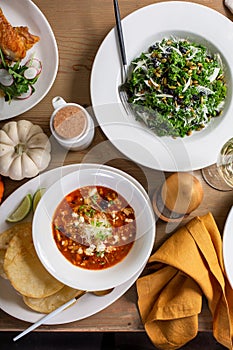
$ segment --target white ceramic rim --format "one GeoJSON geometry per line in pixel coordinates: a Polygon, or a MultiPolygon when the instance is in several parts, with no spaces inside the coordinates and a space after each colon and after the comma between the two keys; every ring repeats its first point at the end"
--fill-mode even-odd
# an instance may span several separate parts
{"type": "Polygon", "coordinates": [[[229,212],[224,226],[223,237],[223,259],[227,277],[232,288],[233,288],[233,264],[232,262],[233,258],[232,254],[233,240],[232,230],[233,224],[233,207],[232,207],[229,212]]]}
{"type": "Polygon", "coordinates": [[[76,103],[72,103],[66,102],[66,103],[55,109],[54,110],[51,116],[50,121],[50,128],[53,135],[59,142],[63,144],[72,145],[83,141],[83,140],[90,131],[91,125],[90,116],[86,109],[82,106],[76,103]],[[82,110],[85,115],[86,119],[85,127],[80,135],[76,137],[70,138],[64,138],[62,137],[55,131],[53,123],[55,115],[56,115],[58,111],[68,106],[74,106],[82,110]]]}
{"type": "Polygon", "coordinates": [[[154,244],[155,234],[155,219],[151,203],[148,196],[143,195],[136,185],[124,176],[113,171],[104,169],[97,170],[87,169],[81,169],[65,176],[52,185],[46,192],[39,203],[33,217],[33,240],[36,251],[44,267],[58,280],[71,287],[83,290],[102,290],[112,288],[125,282],[141,269],[143,265],[147,262],[154,244]],[[88,270],[72,265],[59,251],[54,240],[52,233],[51,221],[55,210],[57,206],[65,195],[78,188],[94,184],[112,188],[125,197],[129,203],[134,208],[137,222],[137,238],[127,256],[120,262],[113,267],[97,271],[93,270],[88,270]]]}
{"type": "Polygon", "coordinates": [[[232,136],[233,101],[232,96],[232,71],[233,53],[231,49],[233,44],[233,32],[232,22],[222,14],[205,6],[194,3],[178,1],[168,1],[149,5],[138,10],[125,17],[122,21],[127,57],[129,62],[157,40],[165,36],[177,34],[190,37],[204,43],[212,49],[217,48],[227,66],[228,94],[225,111],[221,117],[213,119],[206,128],[188,137],[174,139],[167,137],[157,137],[126,114],[118,95],[118,85],[120,85],[121,68],[120,56],[117,43],[115,28],[111,30],[102,43],[98,51],[92,68],[90,89],[93,108],[98,122],[108,139],[126,156],[139,164],[155,169],[165,171],[189,171],[199,169],[215,163],[218,152],[224,142],[232,136]]]}

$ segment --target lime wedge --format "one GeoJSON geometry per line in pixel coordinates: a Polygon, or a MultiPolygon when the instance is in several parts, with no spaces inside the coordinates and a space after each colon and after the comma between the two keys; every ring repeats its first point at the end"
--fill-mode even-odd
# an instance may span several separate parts
{"type": "Polygon", "coordinates": [[[18,207],[16,208],[14,212],[12,212],[8,218],[5,220],[8,222],[14,222],[14,223],[18,222],[22,220],[28,215],[31,210],[32,206],[32,198],[31,194],[27,194],[20,203],[18,207]]]}
{"type": "Polygon", "coordinates": [[[33,197],[33,201],[32,199],[33,202],[32,207],[34,213],[35,211],[37,206],[41,198],[45,192],[46,190],[46,188],[39,188],[35,193],[33,197]]]}

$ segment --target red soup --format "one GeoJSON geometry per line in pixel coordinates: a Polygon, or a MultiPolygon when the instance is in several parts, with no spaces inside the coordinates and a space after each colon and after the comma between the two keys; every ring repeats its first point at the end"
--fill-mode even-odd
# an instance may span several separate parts
{"type": "Polygon", "coordinates": [[[53,235],[58,248],[63,255],[73,264],[83,268],[95,270],[111,267],[121,261],[129,252],[135,239],[136,229],[135,215],[134,210],[124,198],[118,193],[112,189],[101,186],[87,186],[78,189],[67,195],[60,203],[55,212],[52,223],[53,235]]]}

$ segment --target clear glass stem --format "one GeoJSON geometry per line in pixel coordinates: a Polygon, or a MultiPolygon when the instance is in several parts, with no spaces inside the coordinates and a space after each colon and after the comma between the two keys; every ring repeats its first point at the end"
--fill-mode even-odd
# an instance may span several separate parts
{"type": "Polygon", "coordinates": [[[214,164],[212,165],[202,169],[202,175],[204,179],[207,183],[209,185],[215,189],[221,191],[229,191],[233,190],[233,188],[228,185],[227,184],[219,173],[218,168],[216,164],[214,164]]]}

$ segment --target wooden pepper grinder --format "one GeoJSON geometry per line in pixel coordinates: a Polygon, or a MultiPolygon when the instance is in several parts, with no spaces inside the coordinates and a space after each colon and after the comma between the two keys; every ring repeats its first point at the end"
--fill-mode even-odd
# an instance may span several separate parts
{"type": "Polygon", "coordinates": [[[188,173],[177,172],[168,177],[163,184],[155,193],[152,201],[154,210],[157,216],[164,221],[169,222],[173,222],[180,221],[187,216],[199,206],[203,198],[203,190],[201,184],[197,178],[192,175],[188,173]]]}

